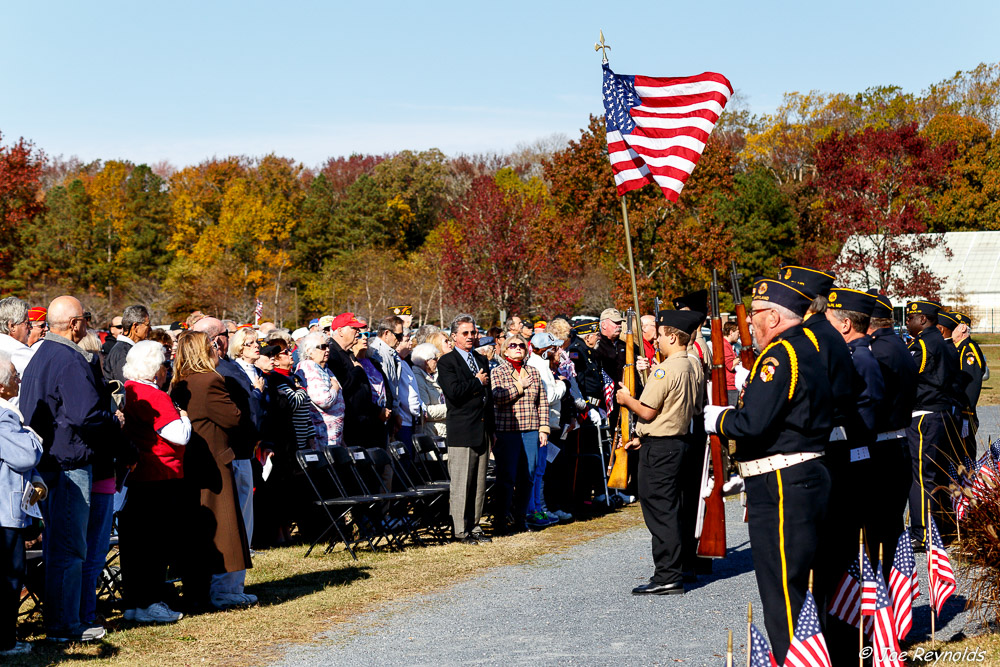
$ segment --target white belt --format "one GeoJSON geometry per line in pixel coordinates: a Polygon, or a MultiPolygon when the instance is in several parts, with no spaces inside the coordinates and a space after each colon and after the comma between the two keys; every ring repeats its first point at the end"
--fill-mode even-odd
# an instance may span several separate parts
{"type": "Polygon", "coordinates": [[[833,428],[828,441],[832,442],[847,440],[846,431],[843,426],[838,426],[833,428]]]}
{"type": "Polygon", "coordinates": [[[737,464],[740,475],[745,478],[751,476],[759,475],[786,468],[797,464],[824,456],[824,452],[812,453],[778,454],[747,462],[738,462],[737,464]]]}
{"type": "Polygon", "coordinates": [[[867,446],[863,446],[856,448],[850,450],[850,461],[851,463],[863,460],[870,459],[870,454],[869,450],[867,446]]]}
{"type": "Polygon", "coordinates": [[[925,411],[913,411],[911,414],[911,418],[914,418],[925,415],[934,414],[930,411],[923,410],[925,411]]]}
{"type": "Polygon", "coordinates": [[[900,429],[900,430],[884,432],[877,435],[876,441],[882,441],[895,439],[902,438],[906,437],[906,433],[905,429],[900,429]]]}

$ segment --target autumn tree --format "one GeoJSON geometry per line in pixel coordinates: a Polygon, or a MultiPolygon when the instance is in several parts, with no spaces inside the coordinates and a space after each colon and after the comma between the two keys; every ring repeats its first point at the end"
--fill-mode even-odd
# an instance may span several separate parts
{"type": "Polygon", "coordinates": [[[45,161],[44,153],[36,149],[33,144],[22,138],[12,145],[5,147],[0,134],[0,277],[0,287],[9,288],[17,284],[10,279],[12,267],[20,255],[19,230],[21,225],[42,213],[44,206],[40,192],[42,171],[45,161]]]}
{"type": "Polygon", "coordinates": [[[929,273],[920,256],[940,246],[941,238],[924,233],[930,210],[929,195],[942,180],[952,155],[948,145],[934,147],[910,124],[903,127],[877,130],[870,128],[858,133],[836,133],[820,144],[817,153],[818,176],[816,182],[821,198],[827,229],[843,247],[838,258],[830,257],[834,269],[848,284],[877,289],[896,298],[919,295],[935,298],[941,286],[940,278],[929,273]]]}
{"type": "Polygon", "coordinates": [[[954,157],[941,187],[933,196],[934,209],[929,221],[929,230],[938,232],[957,231],[1000,230],[1000,137],[991,134],[987,124],[976,118],[943,113],[932,118],[922,132],[932,146],[951,145],[954,150],[954,157]]]}

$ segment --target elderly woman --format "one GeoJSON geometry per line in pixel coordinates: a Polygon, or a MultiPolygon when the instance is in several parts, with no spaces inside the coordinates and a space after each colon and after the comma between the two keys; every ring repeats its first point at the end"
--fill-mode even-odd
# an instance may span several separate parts
{"type": "Polygon", "coordinates": [[[11,402],[19,393],[19,377],[9,352],[0,351],[0,656],[11,656],[31,652],[31,643],[17,641],[16,627],[26,563],[23,529],[30,524],[30,517],[21,511],[21,498],[32,484],[35,488],[33,502],[41,499],[46,491],[45,486],[33,470],[42,458],[42,440],[36,433],[23,425],[21,413],[11,402]]]}
{"type": "Polygon", "coordinates": [[[446,411],[445,397],[438,382],[437,369],[437,361],[440,355],[438,350],[433,344],[423,343],[414,348],[411,354],[411,360],[413,364],[413,372],[417,382],[421,402],[424,406],[425,411],[423,432],[432,437],[446,437],[446,427],[445,423],[446,411]]]}
{"type": "Polygon", "coordinates": [[[528,343],[520,334],[509,334],[503,343],[500,364],[490,372],[495,409],[496,443],[493,450],[496,463],[497,488],[495,513],[500,533],[505,532],[506,517],[513,512],[515,531],[527,520],[529,527],[543,527],[553,523],[543,515],[525,516],[532,490],[535,467],[540,447],[546,447],[549,433],[549,405],[538,371],[526,363],[528,343]]]}
{"type": "Polygon", "coordinates": [[[176,548],[184,542],[187,516],[178,509],[185,506],[186,493],[183,468],[185,449],[191,437],[192,426],[186,411],[178,409],[162,389],[168,370],[164,345],[160,341],[146,340],[137,343],[128,351],[122,371],[125,380],[125,429],[138,454],[138,461],[128,478],[128,500],[119,514],[119,527],[122,577],[124,584],[126,618],[141,622],[175,622],[183,616],[163,603],[161,597],[169,563],[175,561],[176,548]]]}
{"type": "Polygon", "coordinates": [[[244,593],[227,594],[210,599],[211,574],[238,572],[252,567],[245,525],[237,502],[236,487],[232,464],[236,457],[230,445],[230,436],[240,425],[240,411],[231,400],[224,381],[216,370],[217,357],[206,334],[201,332],[185,332],[179,336],[170,395],[174,402],[189,413],[192,431],[183,459],[183,477],[193,510],[185,525],[187,555],[184,576],[184,597],[191,607],[204,608],[211,604],[221,607],[251,603],[244,593]]]}
{"type": "Polygon", "coordinates": [[[454,349],[454,343],[448,334],[440,331],[427,336],[427,342],[433,344],[437,349],[439,353],[439,356],[446,354],[454,349]]]}
{"type": "Polygon", "coordinates": [[[310,409],[316,436],[319,444],[341,446],[344,422],[345,404],[340,383],[326,367],[329,354],[329,345],[323,336],[314,333],[306,336],[299,341],[301,360],[296,370],[296,375],[308,393],[311,402],[310,409]]]}

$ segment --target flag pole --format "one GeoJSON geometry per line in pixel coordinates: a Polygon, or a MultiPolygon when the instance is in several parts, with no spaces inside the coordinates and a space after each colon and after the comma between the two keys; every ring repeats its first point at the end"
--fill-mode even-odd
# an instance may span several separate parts
{"type": "MultiPolygon", "coordinates": [[[[859,667],[864,667],[864,616],[862,614],[859,620],[859,667]]],[[[859,532],[859,573],[861,576],[861,588],[864,589],[864,573],[863,569],[864,551],[864,532],[863,528],[859,532]]]]}
{"type": "Polygon", "coordinates": [[[637,295],[637,285],[636,281],[630,228],[625,195],[623,194],[621,198],[622,209],[625,232],[626,246],[628,258],[634,309],[636,318],[640,318],[641,313],[637,295]]]}
{"type": "Polygon", "coordinates": [[[932,566],[932,561],[934,556],[931,541],[931,535],[930,531],[932,518],[930,503],[928,500],[927,515],[927,521],[925,529],[925,534],[926,538],[925,545],[925,551],[927,555],[928,575],[928,599],[931,609],[931,643],[935,644],[936,620],[936,609],[932,585],[930,579],[930,573],[932,566]]]}
{"type": "Polygon", "coordinates": [[[747,652],[746,663],[747,667],[751,667],[751,643],[752,639],[751,635],[752,613],[752,603],[748,603],[747,616],[747,642],[746,646],[747,652]]]}
{"type": "Polygon", "coordinates": [[[728,632],[727,652],[726,663],[726,667],[733,667],[733,639],[732,632],[731,628],[728,632]]]}

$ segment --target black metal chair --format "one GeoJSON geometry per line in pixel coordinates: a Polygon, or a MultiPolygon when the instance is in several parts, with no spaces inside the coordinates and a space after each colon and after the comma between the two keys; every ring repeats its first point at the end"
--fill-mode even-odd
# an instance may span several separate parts
{"type": "MultiPolygon", "coordinates": [[[[361,499],[346,496],[331,473],[329,460],[319,452],[310,450],[299,450],[295,452],[296,459],[311,487],[315,496],[312,505],[315,509],[322,512],[319,516],[326,516],[327,524],[312,541],[305,555],[307,558],[317,544],[334,530],[354,560],[357,558],[350,541],[341,528],[341,523],[345,521],[349,514],[361,504],[361,499]]],[[[337,542],[331,540],[326,549],[326,553],[330,552],[337,542]]],[[[374,549],[374,544],[369,540],[370,546],[374,549]]],[[[357,546],[358,540],[353,545],[357,546]]]]}

